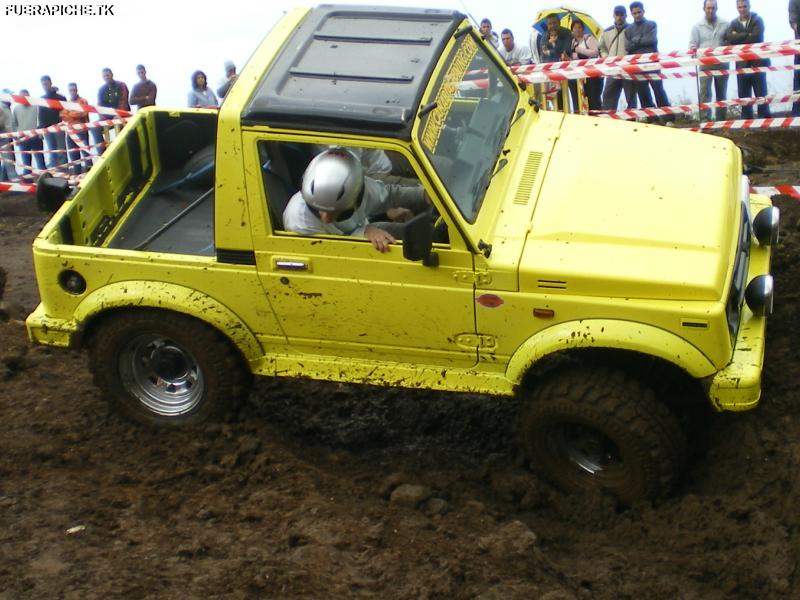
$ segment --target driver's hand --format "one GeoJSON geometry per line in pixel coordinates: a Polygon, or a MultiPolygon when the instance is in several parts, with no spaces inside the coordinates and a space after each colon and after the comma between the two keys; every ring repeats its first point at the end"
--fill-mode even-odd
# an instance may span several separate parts
{"type": "Polygon", "coordinates": [[[414,215],[412,211],[406,208],[390,208],[386,210],[386,214],[390,221],[400,223],[404,223],[410,220],[414,215]]]}
{"type": "Polygon", "coordinates": [[[364,233],[365,237],[370,240],[375,249],[382,253],[389,252],[389,244],[396,242],[395,238],[390,234],[384,230],[373,226],[366,226],[364,233]]]}

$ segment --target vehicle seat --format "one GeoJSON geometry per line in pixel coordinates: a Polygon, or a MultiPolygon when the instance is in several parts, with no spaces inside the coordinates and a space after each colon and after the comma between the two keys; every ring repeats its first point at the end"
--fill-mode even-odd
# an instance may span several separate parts
{"type": "Polygon", "coordinates": [[[274,230],[284,230],[282,215],[290,199],[300,188],[293,185],[290,171],[282,151],[282,144],[277,142],[262,142],[259,146],[259,156],[270,216],[274,230]]]}

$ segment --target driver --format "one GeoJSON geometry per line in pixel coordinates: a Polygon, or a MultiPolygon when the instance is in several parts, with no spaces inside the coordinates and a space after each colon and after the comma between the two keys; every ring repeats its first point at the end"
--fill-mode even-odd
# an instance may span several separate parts
{"type": "Polygon", "coordinates": [[[366,237],[379,252],[387,252],[390,244],[402,238],[403,223],[426,207],[423,188],[419,185],[409,186],[386,184],[364,176],[361,161],[350,151],[340,146],[322,151],[310,162],[303,175],[301,190],[291,198],[283,214],[284,225],[287,230],[303,235],[328,234],[366,237]],[[389,222],[370,222],[370,216],[385,214],[389,222]]]}

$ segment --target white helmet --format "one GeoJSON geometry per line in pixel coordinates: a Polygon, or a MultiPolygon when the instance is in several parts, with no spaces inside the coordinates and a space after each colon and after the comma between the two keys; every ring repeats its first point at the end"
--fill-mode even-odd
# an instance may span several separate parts
{"type": "Polygon", "coordinates": [[[354,154],[345,148],[338,147],[325,150],[316,156],[309,164],[304,173],[302,183],[302,196],[309,207],[318,212],[340,213],[349,209],[353,209],[360,201],[364,185],[363,167],[354,154]]]}

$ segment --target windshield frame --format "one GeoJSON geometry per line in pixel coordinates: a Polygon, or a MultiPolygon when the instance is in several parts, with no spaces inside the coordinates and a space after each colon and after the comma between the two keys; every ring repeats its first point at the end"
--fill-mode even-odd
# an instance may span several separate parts
{"type": "Polygon", "coordinates": [[[502,154],[503,148],[519,104],[520,89],[498,56],[472,31],[456,36],[432,82],[416,133],[416,141],[429,161],[465,221],[471,225],[476,222],[490,183],[502,154]]]}

